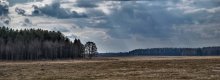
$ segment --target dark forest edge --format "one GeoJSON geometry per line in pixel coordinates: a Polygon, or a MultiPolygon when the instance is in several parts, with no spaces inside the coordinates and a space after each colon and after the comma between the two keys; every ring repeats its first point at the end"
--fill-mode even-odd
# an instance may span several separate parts
{"type": "Polygon", "coordinates": [[[111,53],[102,53],[98,55],[101,57],[120,57],[135,56],[220,56],[220,46],[215,46],[217,47],[211,47],[195,48],[158,48],[142,49],[137,49],[127,52],[111,53]]]}
{"type": "Polygon", "coordinates": [[[78,39],[75,39],[74,42],[72,42],[60,32],[58,31],[51,31],[39,29],[34,29],[14,30],[7,27],[0,27],[0,60],[42,60],[47,59],[45,60],[66,59],[72,59],[91,58],[96,55],[97,55],[97,48],[94,42],[87,42],[85,45],[81,43],[82,42],[78,39]]]}
{"type": "MultiPolygon", "coordinates": [[[[39,29],[33,29],[15,30],[5,27],[0,27],[0,60],[47,60],[68,59],[74,59],[91,58],[97,55],[97,48],[95,43],[93,42],[87,42],[84,46],[79,39],[75,39],[74,42],[71,41],[60,32],[58,31],[51,31],[39,29]]],[[[215,47],[191,48],[160,48],[140,49],[136,49],[128,52],[112,53],[108,53],[98,54],[99,57],[111,57],[142,56],[219,56],[220,54],[220,45],[215,47]]]]}

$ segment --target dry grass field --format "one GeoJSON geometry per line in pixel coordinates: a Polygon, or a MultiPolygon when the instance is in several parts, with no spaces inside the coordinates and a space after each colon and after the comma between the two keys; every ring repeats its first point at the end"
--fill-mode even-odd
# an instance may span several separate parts
{"type": "Polygon", "coordinates": [[[166,57],[160,56],[162,57],[125,57],[103,58],[99,58],[92,60],[72,60],[50,61],[32,61],[24,62],[20,61],[16,62],[0,61],[0,80],[191,80],[220,80],[220,57],[166,57]]]}

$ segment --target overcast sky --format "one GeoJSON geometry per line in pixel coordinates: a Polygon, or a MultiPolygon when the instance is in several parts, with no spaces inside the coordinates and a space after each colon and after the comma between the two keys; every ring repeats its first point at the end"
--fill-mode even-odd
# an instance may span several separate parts
{"type": "Polygon", "coordinates": [[[99,52],[113,52],[128,51],[133,49],[142,48],[170,47],[197,47],[216,46],[220,46],[220,0],[7,0],[1,0],[0,9],[1,20],[0,21],[0,26],[7,26],[16,29],[35,28],[39,28],[43,29],[50,30],[60,31],[67,36],[72,40],[76,38],[80,38],[84,44],[87,41],[92,41],[96,43],[98,47],[99,52]]]}

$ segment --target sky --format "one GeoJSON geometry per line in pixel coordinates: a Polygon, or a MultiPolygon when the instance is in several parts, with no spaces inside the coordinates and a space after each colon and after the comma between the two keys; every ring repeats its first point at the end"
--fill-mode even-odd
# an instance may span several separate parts
{"type": "Polygon", "coordinates": [[[96,43],[99,52],[120,52],[127,51],[135,49],[170,47],[199,47],[216,46],[220,46],[220,0],[0,0],[0,26],[6,26],[15,29],[28,29],[33,28],[37,29],[39,28],[47,30],[60,31],[66,36],[72,40],[79,38],[84,44],[88,41],[92,41],[96,43]]]}

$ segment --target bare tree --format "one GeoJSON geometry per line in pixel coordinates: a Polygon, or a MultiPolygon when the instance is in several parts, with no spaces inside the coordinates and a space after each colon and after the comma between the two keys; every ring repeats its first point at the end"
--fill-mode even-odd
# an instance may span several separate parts
{"type": "Polygon", "coordinates": [[[97,54],[97,48],[95,43],[93,42],[87,42],[85,45],[85,55],[91,59],[93,57],[97,54]]]}

